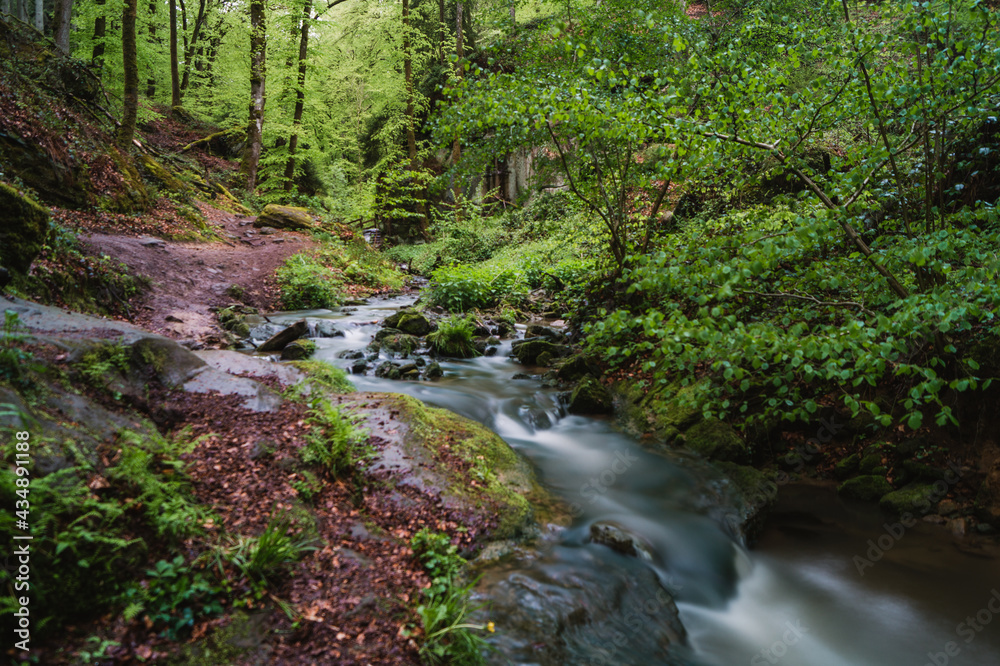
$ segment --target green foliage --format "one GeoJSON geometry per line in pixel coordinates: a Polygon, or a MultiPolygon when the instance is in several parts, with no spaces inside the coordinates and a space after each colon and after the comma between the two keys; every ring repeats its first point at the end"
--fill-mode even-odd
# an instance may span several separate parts
{"type": "Polygon", "coordinates": [[[265,529],[259,537],[239,537],[229,552],[230,560],[249,580],[265,585],[287,571],[288,567],[298,561],[308,552],[316,550],[315,540],[291,533],[293,528],[291,519],[287,514],[281,513],[272,517],[265,529]]]}
{"type": "Polygon", "coordinates": [[[29,362],[33,359],[33,354],[19,346],[25,338],[18,314],[8,309],[4,314],[4,321],[0,337],[0,381],[7,382],[22,388],[27,388],[30,384],[26,372],[29,362]]]}
{"type": "Polygon", "coordinates": [[[340,289],[343,283],[340,275],[327,266],[314,255],[298,254],[288,258],[275,274],[279,285],[283,307],[292,310],[300,309],[331,308],[339,306],[343,301],[340,289]]]}
{"type": "Polygon", "coordinates": [[[291,394],[299,398],[303,398],[312,393],[314,387],[318,387],[326,391],[339,394],[352,393],[356,388],[350,380],[346,371],[325,361],[311,359],[291,362],[293,366],[305,373],[305,379],[290,389],[291,394]]]}
{"type": "Polygon", "coordinates": [[[457,549],[445,534],[433,532],[424,527],[411,540],[411,548],[431,578],[431,586],[425,589],[423,603],[416,609],[423,625],[424,632],[420,650],[421,661],[425,664],[464,664],[473,665],[485,663],[484,651],[489,647],[479,632],[485,629],[493,632],[493,624],[483,625],[468,622],[468,616],[481,607],[470,605],[471,591],[476,581],[463,585],[459,582],[467,562],[457,553],[457,549]]]}
{"type": "Polygon", "coordinates": [[[131,301],[148,287],[148,279],[131,274],[125,264],[105,254],[99,255],[92,254],[82,247],[76,233],[60,224],[51,223],[51,231],[28,276],[18,276],[13,285],[18,294],[31,300],[68,306],[76,310],[101,314],[131,314],[131,301]]]}
{"type": "Polygon", "coordinates": [[[176,640],[189,632],[197,620],[221,614],[224,610],[221,601],[222,589],[208,579],[203,571],[197,570],[186,564],[183,556],[178,555],[171,561],[159,560],[152,569],[146,570],[146,585],[130,588],[125,597],[129,603],[128,615],[135,617],[142,612],[154,626],[163,627],[162,635],[169,639],[176,640]]]}
{"type": "Polygon", "coordinates": [[[78,370],[85,381],[95,387],[105,387],[112,375],[116,372],[126,372],[129,368],[130,349],[122,344],[107,343],[99,345],[83,355],[77,365],[78,370]]]}
{"type": "Polygon", "coordinates": [[[436,330],[427,335],[427,339],[434,351],[439,355],[452,357],[467,358],[478,356],[473,340],[475,325],[474,318],[455,315],[440,322],[436,330]]]}
{"type": "Polygon", "coordinates": [[[333,308],[339,306],[343,301],[342,289],[346,283],[381,291],[401,288],[404,282],[404,277],[393,264],[362,241],[343,242],[325,233],[317,238],[325,244],[322,250],[308,254],[298,254],[288,258],[276,272],[283,306],[287,309],[333,308]]]}
{"type": "MultiPolygon", "coordinates": [[[[170,549],[183,538],[198,534],[208,511],[192,502],[178,457],[187,443],[125,432],[122,436],[120,453],[111,466],[102,467],[72,441],[61,444],[33,439],[33,459],[62,460],[64,467],[43,476],[36,469],[31,481],[30,495],[32,534],[32,613],[40,635],[92,618],[126,601],[125,595],[145,558],[148,538],[155,538],[162,549],[170,549]]],[[[21,498],[13,465],[0,467],[0,499],[12,507],[21,498]]],[[[10,541],[16,531],[13,511],[0,516],[0,536],[10,541]]],[[[12,460],[14,438],[5,434],[0,442],[3,460],[12,460]]],[[[14,584],[9,571],[0,571],[0,584],[7,588],[14,584]]]]}
{"type": "Polygon", "coordinates": [[[370,456],[366,434],[355,426],[351,418],[342,414],[338,408],[324,398],[318,398],[313,401],[308,420],[311,427],[306,436],[306,443],[300,451],[300,457],[305,464],[318,466],[333,478],[352,476],[360,471],[359,466],[370,456]]]}

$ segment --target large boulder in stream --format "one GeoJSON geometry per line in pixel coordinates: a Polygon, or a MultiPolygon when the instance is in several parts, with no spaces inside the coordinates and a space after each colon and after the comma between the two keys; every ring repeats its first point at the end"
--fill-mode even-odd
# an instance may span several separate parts
{"type": "Polygon", "coordinates": [[[384,327],[395,329],[401,332],[418,337],[422,337],[435,330],[436,325],[423,314],[412,309],[403,309],[386,318],[383,322],[384,327]]]}
{"type": "Polygon", "coordinates": [[[571,393],[568,409],[569,413],[583,415],[596,415],[611,414],[613,410],[611,398],[605,386],[597,379],[593,377],[586,377],[571,393]]]}
{"type": "Polygon", "coordinates": [[[550,359],[566,356],[570,351],[569,347],[551,342],[544,338],[532,338],[517,341],[512,344],[512,354],[521,364],[528,365],[537,365],[540,358],[546,353],[550,359]]]}

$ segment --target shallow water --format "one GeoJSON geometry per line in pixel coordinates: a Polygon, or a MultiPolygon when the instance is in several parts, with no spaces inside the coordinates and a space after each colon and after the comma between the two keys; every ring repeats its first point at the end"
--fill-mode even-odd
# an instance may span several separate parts
{"type": "MultiPolygon", "coordinates": [[[[699,461],[681,456],[669,458],[647,451],[604,419],[564,415],[555,390],[542,387],[539,381],[510,379],[525,368],[507,357],[511,343],[505,342],[496,356],[441,362],[445,376],[433,382],[402,382],[357,375],[352,378],[359,390],[405,393],[486,424],[535,465],[541,483],[573,507],[573,523],[538,552],[488,570],[479,589],[507,612],[496,616],[498,663],[539,664],[694,664],[714,666],[780,664],[811,666],[925,664],[1000,665],[1000,560],[963,553],[941,528],[921,523],[886,537],[886,521],[873,506],[844,504],[831,489],[790,485],[782,488],[779,503],[755,549],[746,552],[727,525],[735,509],[726,503],[728,483],[699,461]],[[642,538],[648,558],[626,557],[587,540],[591,523],[610,520],[642,538]],[[671,623],[671,604],[652,594],[662,589],[671,593],[687,635],[682,646],[671,623]],[[890,546],[870,567],[857,564],[879,538],[890,546]]],[[[313,311],[271,316],[272,321],[290,323],[305,316],[333,320],[345,336],[318,340],[316,357],[346,368],[351,364],[337,354],[367,346],[381,319],[414,300],[401,296],[343,312],[313,311]]]]}

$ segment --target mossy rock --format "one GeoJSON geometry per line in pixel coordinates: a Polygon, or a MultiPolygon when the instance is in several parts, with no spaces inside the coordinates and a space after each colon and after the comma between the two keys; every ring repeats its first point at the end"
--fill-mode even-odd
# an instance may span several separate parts
{"type": "Polygon", "coordinates": [[[704,420],[699,422],[683,433],[686,446],[707,459],[744,464],[750,462],[750,456],[746,445],[737,432],[728,424],[713,418],[704,420]]]}
{"type": "Polygon", "coordinates": [[[854,475],[859,471],[860,454],[854,453],[842,459],[835,464],[834,470],[834,474],[837,479],[844,480],[854,475]]]}
{"type": "Polygon", "coordinates": [[[929,482],[945,479],[947,472],[945,469],[924,463],[912,460],[905,460],[902,467],[911,478],[922,481],[929,482]]]}
{"type": "Polygon", "coordinates": [[[517,359],[521,363],[525,365],[536,365],[539,356],[543,353],[547,353],[553,358],[566,356],[569,352],[569,348],[563,345],[559,345],[542,338],[534,338],[521,341],[514,344],[512,348],[512,353],[517,359]]]}
{"type": "Polygon", "coordinates": [[[154,181],[169,190],[178,193],[185,194],[189,192],[189,187],[174,174],[151,156],[147,154],[142,154],[140,158],[142,166],[147,175],[154,181]]]}
{"type": "Polygon", "coordinates": [[[989,472],[980,487],[975,500],[975,511],[978,518],[982,521],[996,525],[1000,524],[1000,465],[995,465],[993,469],[989,472]]]}
{"type": "Polygon", "coordinates": [[[377,347],[386,352],[393,354],[398,354],[405,357],[414,352],[418,346],[419,342],[418,338],[410,335],[400,333],[384,337],[377,342],[377,347]]]}
{"type": "Polygon", "coordinates": [[[874,453],[870,453],[861,458],[858,464],[858,468],[861,474],[866,475],[875,474],[875,469],[883,466],[881,455],[874,453]]]}
{"type": "Polygon", "coordinates": [[[253,226],[258,228],[268,226],[278,229],[299,230],[308,230],[314,228],[313,218],[307,209],[273,204],[268,204],[254,222],[253,226]]]}
{"type": "Polygon", "coordinates": [[[609,393],[604,385],[594,377],[586,377],[574,390],[571,395],[568,410],[572,414],[588,415],[593,414],[610,414],[613,410],[613,404],[609,393]]]}
{"type": "Polygon", "coordinates": [[[314,354],[316,349],[316,344],[312,340],[304,339],[300,339],[294,341],[289,344],[282,350],[281,355],[282,360],[296,361],[308,358],[314,354]]]}
{"type": "Polygon", "coordinates": [[[657,389],[651,389],[648,384],[640,382],[620,382],[612,387],[622,423],[626,430],[638,437],[649,434],[668,444],[678,439],[681,434],[703,419],[703,414],[692,394],[698,389],[695,385],[684,387],[678,381],[657,389]]]}
{"type": "Polygon", "coordinates": [[[374,462],[399,470],[392,482],[420,487],[439,494],[445,506],[467,510],[482,516],[493,513],[499,522],[485,537],[494,540],[523,536],[534,523],[534,504],[543,511],[564,512],[559,502],[539,486],[530,465],[497,435],[480,424],[443,409],[429,407],[413,397],[397,394],[366,393],[351,396],[372,434],[386,439],[389,443],[378,452],[383,461],[374,462]]]}
{"type": "Polygon", "coordinates": [[[915,515],[924,515],[931,512],[939,498],[933,484],[919,483],[911,483],[903,488],[886,494],[880,499],[880,507],[890,515],[899,516],[908,513],[915,515]]]}
{"type": "Polygon", "coordinates": [[[753,467],[729,462],[719,461],[712,464],[724,472],[736,487],[744,501],[744,506],[741,512],[743,531],[749,543],[754,541],[763,529],[768,512],[775,502],[778,495],[778,485],[765,473],[753,467]]]}
{"type": "Polygon", "coordinates": [[[841,484],[838,488],[838,493],[843,496],[849,499],[855,499],[867,501],[874,501],[879,499],[892,491],[892,487],[884,477],[873,475],[861,475],[848,480],[841,484]]]}
{"type": "Polygon", "coordinates": [[[0,183],[0,265],[13,271],[26,274],[45,243],[50,231],[49,213],[37,203],[8,185],[0,183]]]}
{"type": "Polygon", "coordinates": [[[587,376],[600,377],[600,368],[585,354],[579,354],[568,358],[561,362],[555,363],[556,375],[559,380],[570,382],[579,381],[587,376]]]}
{"type": "Polygon", "coordinates": [[[424,315],[417,313],[412,314],[406,313],[400,319],[395,327],[407,334],[422,337],[433,331],[435,327],[424,315]]]}

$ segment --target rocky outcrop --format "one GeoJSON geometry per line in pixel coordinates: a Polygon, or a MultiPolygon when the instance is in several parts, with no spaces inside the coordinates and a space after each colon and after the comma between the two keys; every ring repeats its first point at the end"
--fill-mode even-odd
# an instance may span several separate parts
{"type": "Polygon", "coordinates": [[[256,349],[260,352],[268,352],[281,351],[292,342],[305,336],[308,332],[308,326],[305,320],[300,320],[286,328],[269,339],[256,349]]]}
{"type": "Polygon", "coordinates": [[[34,201],[6,184],[0,183],[0,266],[21,273],[26,273],[41,250],[49,233],[49,213],[34,201]]]}
{"type": "Polygon", "coordinates": [[[512,346],[512,354],[521,363],[525,365],[543,365],[555,359],[568,355],[570,351],[569,347],[554,343],[544,338],[531,338],[514,342],[512,346]]]}
{"type": "Polygon", "coordinates": [[[597,379],[593,377],[586,377],[571,393],[568,409],[571,414],[588,415],[599,415],[610,414],[614,411],[610,394],[604,385],[597,379]]]}
{"type": "Polygon", "coordinates": [[[308,230],[314,228],[314,220],[307,209],[275,204],[268,204],[254,222],[253,226],[258,228],[263,227],[271,227],[277,229],[300,230],[308,230]]]}

